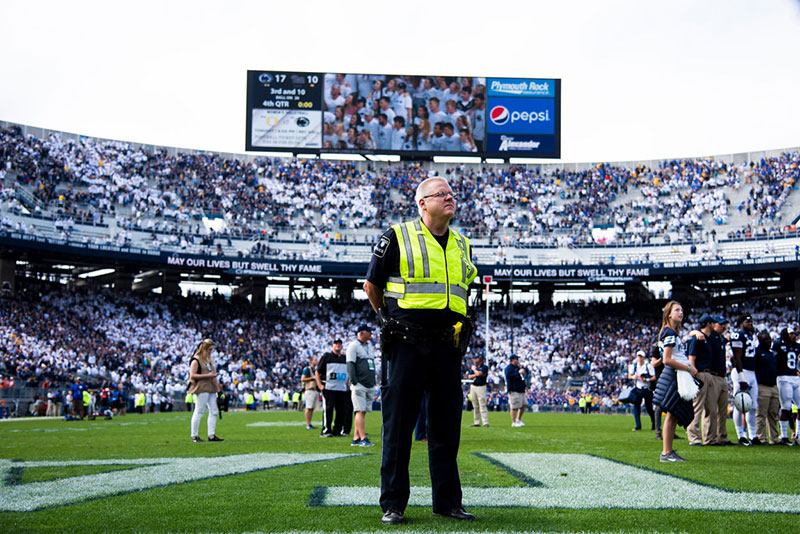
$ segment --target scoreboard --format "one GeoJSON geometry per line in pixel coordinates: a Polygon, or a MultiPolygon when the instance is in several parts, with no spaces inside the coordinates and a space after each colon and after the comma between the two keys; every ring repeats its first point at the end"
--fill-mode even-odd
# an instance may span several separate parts
{"type": "Polygon", "coordinates": [[[258,72],[248,71],[248,85],[247,150],[272,149],[321,149],[322,113],[322,87],[320,75],[308,73],[258,72]]]}
{"type": "Polygon", "coordinates": [[[549,78],[476,78],[265,71],[247,71],[246,151],[302,151],[312,153],[398,154],[405,157],[422,158],[437,155],[468,155],[484,157],[517,157],[560,158],[560,104],[561,80],[549,78]],[[434,122],[442,126],[453,125],[448,137],[442,137],[434,122]],[[395,125],[393,117],[401,115],[405,124],[395,125]],[[430,101],[434,98],[439,101],[438,113],[430,101]],[[378,119],[382,111],[390,117],[388,121],[378,119]],[[382,109],[384,97],[390,110],[382,109]]]}

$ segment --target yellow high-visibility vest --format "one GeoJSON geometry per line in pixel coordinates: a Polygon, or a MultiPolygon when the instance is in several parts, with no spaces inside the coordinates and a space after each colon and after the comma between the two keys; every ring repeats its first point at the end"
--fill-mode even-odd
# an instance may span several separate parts
{"type": "Polygon", "coordinates": [[[246,396],[246,404],[253,404],[255,401],[255,399],[253,395],[249,393],[246,396]]]}
{"type": "Polygon", "coordinates": [[[400,277],[390,277],[387,281],[383,297],[395,298],[399,307],[405,309],[448,309],[465,316],[467,312],[468,287],[477,275],[477,269],[470,259],[470,245],[468,239],[450,228],[446,250],[444,250],[426,226],[418,219],[391,226],[397,236],[400,255],[400,277]]]}
{"type": "Polygon", "coordinates": [[[82,393],[82,401],[84,406],[87,407],[89,406],[91,400],[91,396],[89,392],[85,390],[82,393]]]}
{"type": "Polygon", "coordinates": [[[193,394],[191,393],[187,393],[185,397],[185,402],[186,404],[190,404],[193,403],[193,394]]]}

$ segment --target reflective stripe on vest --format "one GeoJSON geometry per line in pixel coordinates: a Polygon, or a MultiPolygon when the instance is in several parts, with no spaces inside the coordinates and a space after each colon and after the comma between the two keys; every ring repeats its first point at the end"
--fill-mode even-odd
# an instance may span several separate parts
{"type": "Polygon", "coordinates": [[[406,309],[448,309],[466,316],[468,287],[477,275],[477,270],[470,259],[470,249],[468,240],[457,232],[450,230],[446,251],[442,250],[441,246],[427,228],[418,219],[391,226],[397,236],[400,255],[400,277],[389,277],[384,292],[385,297],[397,299],[398,307],[406,309]]]}

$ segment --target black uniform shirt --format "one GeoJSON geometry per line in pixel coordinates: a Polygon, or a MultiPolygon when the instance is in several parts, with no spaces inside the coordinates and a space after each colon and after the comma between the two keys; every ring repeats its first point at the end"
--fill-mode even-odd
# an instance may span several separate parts
{"type": "Polygon", "coordinates": [[[709,341],[701,341],[693,337],[689,342],[688,351],[688,355],[695,356],[695,364],[698,371],[707,371],[711,369],[713,357],[712,356],[712,352],[709,341]]]}
{"type": "MultiPolygon", "coordinates": [[[[380,288],[384,290],[389,277],[400,277],[400,254],[398,241],[393,229],[389,228],[381,237],[379,242],[374,248],[366,279],[380,288]]],[[[391,317],[421,325],[437,328],[449,327],[464,318],[460,315],[447,308],[439,310],[417,309],[402,309],[397,304],[397,300],[386,296],[384,300],[391,317]]],[[[446,250],[449,232],[443,236],[433,235],[442,248],[446,250]]]]}
{"type": "Polygon", "coordinates": [[[726,353],[725,346],[726,342],[725,338],[715,331],[712,332],[708,339],[708,345],[710,346],[712,359],[710,370],[724,377],[726,373],[726,353]]]}
{"type": "Polygon", "coordinates": [[[800,347],[796,344],[788,344],[778,339],[773,342],[772,351],[776,354],[777,376],[797,376],[798,353],[800,353],[800,347]]]}
{"type": "Polygon", "coordinates": [[[483,386],[487,385],[488,366],[484,363],[476,367],[478,371],[483,373],[481,376],[474,377],[472,385],[477,386],[483,386]]]}
{"type": "Polygon", "coordinates": [[[755,371],[758,384],[771,387],[776,385],[776,358],[774,353],[768,349],[764,349],[760,346],[755,349],[755,371]]]}

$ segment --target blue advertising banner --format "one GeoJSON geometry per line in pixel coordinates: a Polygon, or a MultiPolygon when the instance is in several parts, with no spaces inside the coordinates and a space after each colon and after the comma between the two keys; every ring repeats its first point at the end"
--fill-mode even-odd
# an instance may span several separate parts
{"type": "Polygon", "coordinates": [[[540,98],[516,98],[490,97],[488,101],[489,115],[487,123],[489,133],[532,134],[554,134],[556,121],[555,106],[555,100],[540,98]]]}
{"type": "Polygon", "coordinates": [[[551,135],[534,135],[512,134],[489,134],[487,137],[487,152],[495,152],[499,153],[512,152],[525,152],[534,155],[539,153],[546,154],[552,154],[555,150],[555,136],[551,135]]]}
{"type": "Polygon", "coordinates": [[[508,78],[490,78],[488,84],[488,97],[498,96],[502,97],[506,96],[515,97],[537,97],[554,98],[556,93],[555,80],[551,79],[530,79],[508,78]]]}

